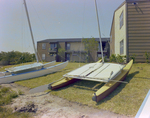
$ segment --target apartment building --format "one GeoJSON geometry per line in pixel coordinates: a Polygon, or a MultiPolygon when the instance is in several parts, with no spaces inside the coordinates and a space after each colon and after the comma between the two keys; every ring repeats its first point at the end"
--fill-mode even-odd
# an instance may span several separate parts
{"type": "MultiPolygon", "coordinates": [[[[57,61],[64,61],[68,60],[74,62],[86,62],[88,57],[88,56],[85,50],[84,44],[82,42],[82,38],[70,38],[66,39],[48,39],[40,41],[37,42],[37,46],[38,56],[39,60],[50,61],[56,60],[57,61]],[[58,54],[58,52],[61,48],[62,51],[60,55],[60,50],[58,54]]],[[[109,57],[109,42],[110,38],[102,38],[102,43],[104,55],[105,56],[109,57]]],[[[91,60],[89,61],[92,62],[96,61],[101,57],[101,53],[100,46],[98,46],[98,50],[94,51],[91,55],[90,53],[91,60]]],[[[95,38],[96,41],[99,42],[99,38],[95,38]]]]}
{"type": "Polygon", "coordinates": [[[150,53],[150,0],[125,0],[114,12],[113,18],[110,35],[110,55],[113,54],[127,55],[127,60],[128,62],[131,56],[135,56],[135,61],[138,62],[145,62],[145,58],[144,54],[146,53],[150,53]]]}

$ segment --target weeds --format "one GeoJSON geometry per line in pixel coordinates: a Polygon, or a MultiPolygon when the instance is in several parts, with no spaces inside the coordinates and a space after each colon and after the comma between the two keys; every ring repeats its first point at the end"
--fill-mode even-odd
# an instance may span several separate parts
{"type": "Polygon", "coordinates": [[[131,55],[128,57],[131,59],[133,59],[133,63],[135,63],[135,59],[137,55],[135,54],[131,55]]]}
{"type": "Polygon", "coordinates": [[[109,57],[110,61],[110,62],[123,63],[126,61],[126,56],[123,56],[118,54],[118,55],[113,54],[109,57]]]}
{"type": "Polygon", "coordinates": [[[150,63],[149,62],[150,53],[145,52],[144,56],[146,60],[146,63],[150,63]]]}
{"type": "Polygon", "coordinates": [[[8,108],[5,108],[4,105],[6,105],[10,103],[11,103],[12,99],[16,98],[17,96],[18,98],[18,93],[14,91],[13,91],[8,87],[1,87],[0,85],[0,118],[17,118],[15,117],[20,118],[25,118],[29,117],[29,114],[27,113],[22,113],[24,114],[20,113],[12,113],[12,109],[8,108]]]}
{"type": "Polygon", "coordinates": [[[20,90],[18,90],[18,94],[21,95],[22,95],[24,94],[25,93],[20,90]]]}

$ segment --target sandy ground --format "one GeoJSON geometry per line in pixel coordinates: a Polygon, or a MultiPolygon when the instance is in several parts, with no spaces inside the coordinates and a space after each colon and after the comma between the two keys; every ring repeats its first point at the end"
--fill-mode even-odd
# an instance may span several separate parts
{"type": "Polygon", "coordinates": [[[16,91],[20,90],[24,92],[24,94],[13,100],[13,102],[8,106],[11,107],[13,109],[18,109],[25,106],[26,104],[33,103],[37,106],[37,110],[35,114],[34,115],[35,118],[130,118],[132,117],[116,114],[114,113],[109,111],[105,111],[97,109],[84,105],[77,103],[71,102],[67,100],[54,96],[49,93],[42,92],[40,93],[32,94],[28,94],[29,88],[24,87],[16,84],[14,83],[10,83],[12,84],[2,84],[2,86],[9,87],[16,91]]]}

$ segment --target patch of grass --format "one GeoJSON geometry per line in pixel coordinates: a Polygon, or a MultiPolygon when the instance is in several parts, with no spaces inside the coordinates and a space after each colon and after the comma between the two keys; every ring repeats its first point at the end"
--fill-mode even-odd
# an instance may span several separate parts
{"type": "Polygon", "coordinates": [[[12,113],[12,109],[9,108],[5,108],[4,106],[10,103],[11,103],[12,99],[18,97],[18,96],[17,92],[11,90],[10,88],[6,87],[0,87],[0,118],[17,118],[15,117],[20,118],[25,118],[29,117],[29,114],[27,113],[12,113]]]}
{"type": "MultiPolygon", "coordinates": [[[[132,68],[127,77],[124,81],[130,82],[127,84],[121,83],[111,94],[104,99],[97,103],[93,101],[92,100],[93,93],[98,90],[101,86],[100,84],[99,86],[99,82],[85,81],[81,80],[76,82],[76,83],[70,85],[54,91],[50,91],[51,94],[67,99],[67,100],[79,103],[88,105],[96,108],[111,111],[120,114],[132,116],[135,116],[139,109],[147,93],[150,88],[150,73],[149,75],[150,69],[150,64],[144,63],[135,63],[132,68]]],[[[78,63],[69,63],[67,67],[64,69],[58,72],[40,77],[22,81],[16,82],[18,84],[31,88],[50,83],[59,79],[66,73],[79,67],[78,63]]],[[[83,63],[80,65],[84,65],[83,63]]]]}
{"type": "Polygon", "coordinates": [[[23,95],[25,93],[19,89],[18,92],[19,95],[23,95]]]}
{"type": "Polygon", "coordinates": [[[29,113],[20,113],[18,112],[12,113],[12,109],[8,108],[4,108],[0,107],[0,118],[31,118],[29,113]]]}
{"type": "Polygon", "coordinates": [[[13,92],[10,88],[6,87],[1,87],[0,92],[0,99],[1,97],[0,101],[0,105],[5,105],[10,103],[12,99],[18,97],[18,95],[14,90],[13,92]]]}

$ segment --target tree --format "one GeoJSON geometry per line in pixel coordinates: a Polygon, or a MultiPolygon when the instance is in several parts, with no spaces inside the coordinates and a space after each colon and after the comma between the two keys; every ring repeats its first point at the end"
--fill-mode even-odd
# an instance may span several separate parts
{"type": "Polygon", "coordinates": [[[98,49],[98,41],[94,40],[96,39],[92,37],[91,39],[83,38],[82,41],[83,45],[84,43],[86,54],[87,52],[88,58],[87,60],[90,61],[94,61],[93,57],[94,59],[95,57],[94,58],[93,55],[98,49]]]}
{"type": "Polygon", "coordinates": [[[58,55],[61,57],[59,57],[61,61],[65,61],[65,49],[61,48],[58,49],[58,55]]]}
{"type": "Polygon", "coordinates": [[[0,60],[2,63],[6,63],[7,61],[7,64],[13,65],[16,64],[28,62],[31,62],[35,60],[35,54],[31,54],[27,52],[22,52],[24,53],[17,51],[12,51],[8,52],[0,52],[0,60]]]}

